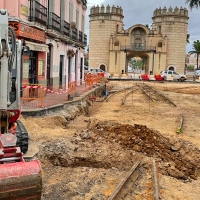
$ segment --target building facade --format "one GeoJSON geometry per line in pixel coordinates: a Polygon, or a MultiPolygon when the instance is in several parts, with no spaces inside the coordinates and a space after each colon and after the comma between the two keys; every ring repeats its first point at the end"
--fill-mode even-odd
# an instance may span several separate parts
{"type": "MultiPolygon", "coordinates": [[[[194,66],[194,69],[197,69],[197,55],[195,54],[186,54],[185,61],[186,59],[186,66],[190,65],[194,66]]],[[[198,67],[200,67],[200,55],[198,58],[198,67]]]]}
{"type": "Polygon", "coordinates": [[[85,15],[87,7],[87,0],[6,0],[2,0],[0,3],[0,7],[9,11],[9,25],[13,27],[17,38],[21,40],[23,44],[22,67],[23,84],[41,84],[51,89],[57,90],[58,89],[67,89],[69,82],[74,82],[78,85],[82,83],[84,78],[84,49],[87,44],[87,37],[85,33],[85,15]]]}
{"type": "Polygon", "coordinates": [[[144,65],[145,73],[150,74],[157,74],[161,71],[167,69],[171,69],[184,74],[185,64],[185,56],[187,32],[188,20],[188,11],[184,8],[177,8],[173,9],[164,7],[163,9],[159,8],[154,11],[152,19],[152,27],[150,28],[146,25],[140,24],[136,24],[125,30],[123,28],[123,11],[121,7],[111,6],[113,7],[101,5],[103,6],[93,6],[90,11],[90,20],[89,63],[89,67],[93,67],[100,68],[109,72],[110,74],[119,73],[119,74],[128,72],[128,64],[131,59],[135,57],[139,57],[142,58],[144,65]]]}

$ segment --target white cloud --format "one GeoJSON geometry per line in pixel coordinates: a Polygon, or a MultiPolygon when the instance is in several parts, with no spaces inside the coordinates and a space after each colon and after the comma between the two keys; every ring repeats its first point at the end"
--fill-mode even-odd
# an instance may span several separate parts
{"type": "Polygon", "coordinates": [[[90,0],[89,2],[88,0],[88,4],[87,2],[88,6],[99,5],[103,4],[105,2],[101,0],[90,0]]]}

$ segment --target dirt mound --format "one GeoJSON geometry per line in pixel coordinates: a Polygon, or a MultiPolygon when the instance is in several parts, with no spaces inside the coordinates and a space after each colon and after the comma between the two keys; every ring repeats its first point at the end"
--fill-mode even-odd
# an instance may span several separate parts
{"type": "Polygon", "coordinates": [[[89,130],[85,130],[79,133],[76,133],[72,141],[67,141],[63,138],[59,138],[58,140],[45,142],[45,144],[40,152],[39,157],[43,164],[51,164],[55,166],[70,167],[88,167],[109,169],[113,167],[122,168],[126,165],[127,169],[129,168],[136,158],[136,152],[140,153],[141,156],[155,157],[159,163],[159,172],[165,175],[169,175],[178,179],[186,180],[189,178],[195,179],[198,177],[200,168],[200,150],[187,142],[179,140],[171,140],[163,136],[157,131],[150,129],[143,125],[136,124],[133,126],[126,124],[122,124],[110,122],[100,122],[93,128],[89,130]]]}
{"type": "Polygon", "coordinates": [[[98,137],[102,137],[109,141],[111,140],[116,142],[126,148],[134,150],[148,156],[152,156],[158,158],[162,161],[161,170],[163,174],[172,176],[176,178],[184,179],[191,178],[196,179],[199,173],[200,167],[200,150],[189,143],[179,140],[170,140],[162,135],[158,132],[154,130],[150,129],[143,125],[136,124],[133,126],[126,124],[122,124],[106,122],[98,123],[94,129],[95,136],[93,136],[95,141],[98,137]]]}

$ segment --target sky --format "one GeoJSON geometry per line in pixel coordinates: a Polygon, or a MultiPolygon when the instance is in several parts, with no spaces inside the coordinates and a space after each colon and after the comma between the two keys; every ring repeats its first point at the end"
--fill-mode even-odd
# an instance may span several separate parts
{"type": "Polygon", "coordinates": [[[121,6],[123,10],[124,20],[123,19],[124,25],[124,29],[126,29],[130,27],[135,24],[147,24],[151,25],[152,23],[152,18],[154,10],[157,8],[166,6],[167,10],[170,6],[173,8],[178,7],[179,9],[182,5],[182,7],[187,9],[189,18],[188,23],[188,34],[190,34],[190,38],[189,39],[190,43],[186,45],[186,53],[192,50],[193,50],[192,45],[195,40],[200,40],[200,8],[198,9],[194,8],[191,10],[185,2],[187,2],[184,0],[88,0],[87,8],[86,27],[86,33],[88,36],[88,40],[89,38],[89,18],[88,16],[90,12],[91,7],[93,6],[102,5],[107,6],[108,4],[111,6],[121,6]]]}

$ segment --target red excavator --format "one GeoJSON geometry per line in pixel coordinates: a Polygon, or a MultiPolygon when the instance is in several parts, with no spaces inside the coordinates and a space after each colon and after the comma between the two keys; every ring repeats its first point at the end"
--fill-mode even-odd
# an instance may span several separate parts
{"type": "Polygon", "coordinates": [[[20,115],[21,80],[21,59],[22,45],[20,40],[16,40],[14,30],[8,26],[8,11],[0,9],[0,200],[31,200],[41,199],[42,185],[41,168],[38,160],[34,160],[26,162],[22,155],[28,151],[28,134],[24,126],[18,119],[20,115]]]}

